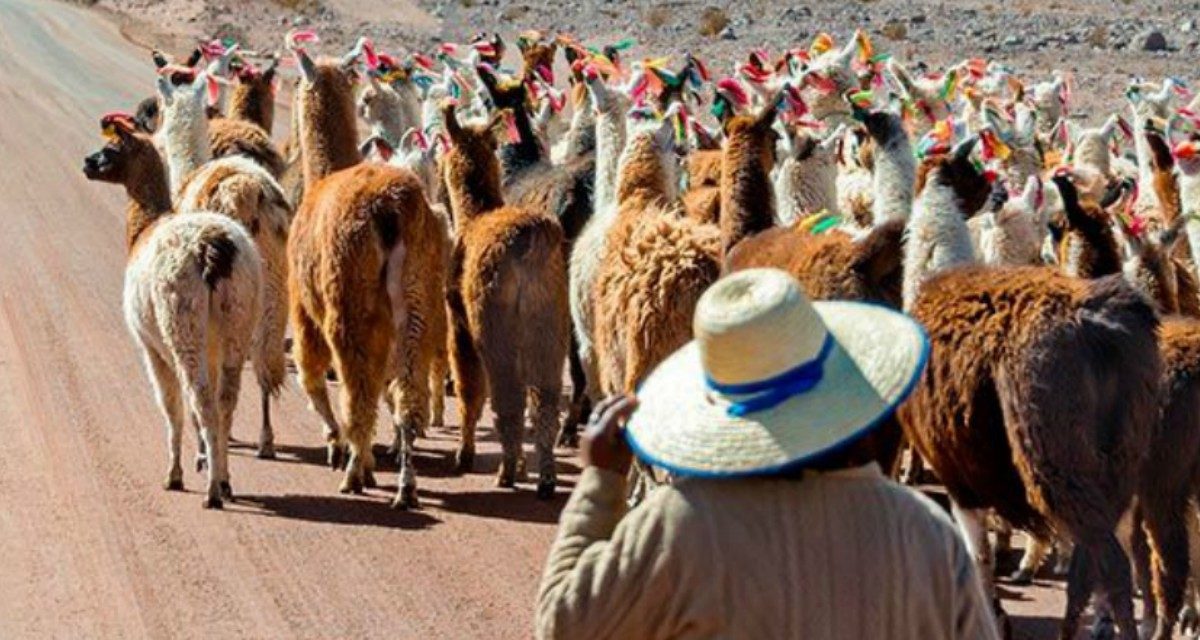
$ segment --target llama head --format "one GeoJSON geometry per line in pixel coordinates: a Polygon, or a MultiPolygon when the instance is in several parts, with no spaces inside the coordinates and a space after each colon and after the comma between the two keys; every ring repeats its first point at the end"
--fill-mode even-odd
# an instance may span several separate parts
{"type": "Polygon", "coordinates": [[[140,179],[142,171],[148,161],[154,161],[161,171],[161,159],[158,152],[147,135],[137,131],[137,126],[132,115],[124,113],[113,113],[104,116],[101,120],[101,130],[106,142],[104,146],[84,159],[83,172],[87,180],[129,185],[140,179]]]}
{"type": "Polygon", "coordinates": [[[536,31],[530,31],[522,34],[518,37],[517,44],[522,56],[523,66],[521,76],[527,82],[539,79],[548,84],[553,85],[555,78],[553,68],[555,56],[557,52],[557,42],[553,41],[548,42],[544,41],[541,33],[536,31]]]}
{"type": "Polygon", "coordinates": [[[1021,266],[1041,263],[1045,224],[1042,212],[1044,205],[1044,191],[1040,178],[1032,175],[1027,181],[1023,190],[1015,193],[1008,193],[999,187],[995,192],[999,197],[993,199],[994,211],[992,215],[993,225],[986,237],[981,236],[981,247],[985,262],[991,264],[1021,266]]]}
{"type": "Polygon", "coordinates": [[[992,191],[990,176],[976,162],[973,153],[978,141],[978,137],[972,136],[961,142],[947,153],[934,154],[926,157],[918,167],[915,191],[920,194],[932,186],[942,189],[950,189],[962,214],[968,218],[980,211],[991,195],[992,191]]]}
{"type": "Polygon", "coordinates": [[[472,37],[469,42],[473,56],[477,61],[485,63],[495,67],[499,66],[506,52],[506,43],[498,33],[489,34],[485,32],[479,32],[472,37]]]}
{"type": "Polygon", "coordinates": [[[441,113],[449,147],[441,157],[441,169],[443,180],[451,199],[451,214],[458,220],[469,218],[502,205],[500,178],[500,163],[497,155],[498,143],[497,136],[511,126],[512,115],[506,110],[497,110],[485,124],[463,125],[457,117],[457,106],[451,101],[445,101],[441,113]]]}
{"type": "Polygon", "coordinates": [[[490,65],[482,64],[477,66],[476,70],[481,82],[484,86],[495,110],[511,109],[514,113],[524,113],[527,108],[528,100],[528,93],[526,85],[518,79],[502,79],[490,65]]]}
{"type": "Polygon", "coordinates": [[[154,95],[146,98],[139,102],[133,115],[134,122],[138,131],[147,134],[153,134],[159,127],[161,113],[158,96],[154,95]]]}
{"type": "Polygon", "coordinates": [[[1187,219],[1180,216],[1164,229],[1153,231],[1147,228],[1137,219],[1128,219],[1118,216],[1116,226],[1120,232],[1124,253],[1123,271],[1128,280],[1155,302],[1160,312],[1166,314],[1179,313],[1177,268],[1172,256],[1177,244],[1187,238],[1182,231],[1187,219]]]}
{"type": "Polygon", "coordinates": [[[1200,172],[1200,122],[1188,111],[1174,114],[1168,121],[1165,136],[1165,142],[1169,147],[1175,163],[1179,170],[1181,177],[1187,178],[1190,184],[1200,172]]]}
{"type": "Polygon", "coordinates": [[[741,115],[728,119],[723,125],[727,161],[732,160],[737,166],[749,159],[738,155],[753,153],[762,168],[769,173],[775,163],[776,143],[780,137],[775,127],[780,106],[786,99],[786,89],[777,93],[757,115],[741,115]]]}
{"type": "Polygon", "coordinates": [[[375,127],[384,122],[388,122],[398,117],[401,110],[401,98],[394,88],[371,74],[368,81],[360,92],[357,101],[359,115],[370,126],[375,127]]]}
{"type": "Polygon", "coordinates": [[[189,82],[179,83],[174,82],[170,71],[163,71],[159,76],[157,86],[163,119],[168,122],[172,117],[204,117],[207,106],[214,97],[212,87],[220,81],[205,72],[197,73],[189,82]]]}

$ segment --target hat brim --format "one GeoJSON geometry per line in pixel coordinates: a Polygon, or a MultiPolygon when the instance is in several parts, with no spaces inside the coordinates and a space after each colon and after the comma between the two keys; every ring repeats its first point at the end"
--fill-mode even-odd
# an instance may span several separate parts
{"type": "Polygon", "coordinates": [[[922,327],[908,316],[880,306],[854,302],[826,301],[812,303],[836,342],[825,363],[822,379],[815,387],[772,408],[739,417],[729,415],[729,400],[708,389],[697,343],[693,341],[677,351],[652,372],[638,391],[639,407],[626,426],[627,439],[635,454],[646,462],[680,476],[740,476],[768,474],[820,456],[865,435],[889,416],[914,388],[929,354],[928,340],[922,327]]]}

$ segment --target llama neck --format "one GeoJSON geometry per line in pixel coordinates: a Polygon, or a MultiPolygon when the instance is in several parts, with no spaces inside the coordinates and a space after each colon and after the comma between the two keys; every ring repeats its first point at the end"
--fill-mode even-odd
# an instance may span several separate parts
{"type": "Polygon", "coordinates": [[[904,310],[910,310],[916,298],[920,285],[936,272],[946,269],[975,263],[977,259],[966,218],[952,186],[942,182],[939,172],[934,171],[914,206],[906,227],[903,293],[904,310]]]}
{"type": "Polygon", "coordinates": [[[595,213],[601,215],[615,209],[617,197],[617,186],[621,156],[625,140],[625,116],[619,112],[614,110],[601,113],[596,116],[595,128],[596,144],[596,164],[593,199],[595,213]]]}
{"type": "Polygon", "coordinates": [[[763,164],[764,152],[761,141],[747,136],[736,136],[728,140],[722,157],[721,198],[721,226],[723,246],[726,252],[743,239],[771,228],[775,221],[775,207],[773,190],[768,169],[763,164]]]}
{"type": "Polygon", "coordinates": [[[144,233],[158,220],[172,211],[172,204],[166,171],[158,154],[152,148],[142,155],[143,161],[125,183],[126,191],[130,201],[127,210],[126,228],[127,250],[131,252],[144,233]]]}
{"type": "MultiPolygon", "coordinates": [[[[577,158],[595,150],[597,146],[597,118],[594,111],[586,101],[573,100],[574,108],[571,121],[567,135],[567,158],[577,158]]],[[[586,99],[586,90],[583,95],[586,99]]]]}
{"type": "Polygon", "coordinates": [[[499,181],[499,169],[496,159],[488,152],[485,157],[473,158],[461,151],[453,151],[451,156],[446,158],[445,183],[452,213],[457,224],[505,206],[499,181]]]}
{"type": "Polygon", "coordinates": [[[360,163],[362,158],[357,145],[357,123],[353,101],[349,90],[308,87],[301,89],[300,110],[300,144],[303,161],[305,184],[309,186],[329,175],[360,163]]]}
{"type": "Polygon", "coordinates": [[[272,131],[274,115],[274,97],[272,93],[270,83],[256,81],[237,83],[231,94],[229,115],[231,119],[241,120],[253,123],[259,126],[269,133],[272,131]]]}
{"type": "Polygon", "coordinates": [[[876,226],[890,219],[907,219],[913,210],[913,187],[915,182],[916,168],[915,161],[911,145],[906,135],[898,135],[885,145],[877,145],[874,156],[873,190],[874,194],[873,219],[876,226]]]}
{"type": "MultiPolygon", "coordinates": [[[[1143,185],[1153,185],[1155,181],[1155,172],[1152,162],[1153,152],[1145,135],[1141,134],[1134,136],[1138,170],[1138,184],[1143,185]]],[[[1159,195],[1155,189],[1143,189],[1139,193],[1138,205],[1139,209],[1151,208],[1161,206],[1159,195]]]]}
{"type": "MultiPolygon", "coordinates": [[[[177,194],[182,190],[186,177],[211,159],[211,150],[208,131],[208,122],[203,106],[198,103],[172,105],[164,111],[162,128],[165,150],[169,171],[169,183],[173,192],[177,194]]],[[[175,100],[188,100],[183,96],[176,96],[175,100]]]]}
{"type": "Polygon", "coordinates": [[[523,108],[518,108],[513,110],[515,125],[520,138],[518,142],[510,142],[501,146],[499,154],[505,181],[510,181],[518,174],[525,169],[544,161],[545,153],[535,133],[528,112],[523,108]]]}
{"type": "Polygon", "coordinates": [[[632,201],[649,202],[660,201],[674,201],[677,195],[673,173],[658,150],[652,134],[637,137],[628,144],[621,157],[619,165],[619,176],[617,184],[617,204],[620,206],[632,201]]]}

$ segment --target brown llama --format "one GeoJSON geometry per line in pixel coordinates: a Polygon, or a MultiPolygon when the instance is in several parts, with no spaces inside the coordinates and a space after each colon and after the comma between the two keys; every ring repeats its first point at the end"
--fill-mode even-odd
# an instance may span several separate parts
{"type": "MultiPolygon", "coordinates": [[[[1140,589],[1146,602],[1142,637],[1166,640],[1171,636],[1183,604],[1192,562],[1187,521],[1192,515],[1190,503],[1200,485],[1200,318],[1182,308],[1178,272],[1188,272],[1188,267],[1173,256],[1187,238],[1181,231],[1187,220],[1176,212],[1169,213],[1171,199],[1165,190],[1158,195],[1163,217],[1171,226],[1159,232],[1136,232],[1120,224],[1126,251],[1125,276],[1154,302],[1164,317],[1158,336],[1163,363],[1161,422],[1151,440],[1133,513],[1131,553],[1140,589]]],[[[1159,174],[1164,165],[1156,163],[1154,181],[1168,183],[1159,174]]]]}
{"type": "Polygon", "coordinates": [[[937,474],[952,498],[955,513],[990,590],[992,575],[982,512],[991,507],[1015,526],[1042,537],[1061,531],[1075,541],[1061,638],[1073,638],[1084,607],[1095,590],[1107,596],[1123,638],[1135,636],[1129,563],[1113,532],[1137,489],[1144,453],[1156,423],[1162,363],[1157,344],[1158,318],[1151,304],[1117,275],[1087,281],[1044,267],[986,268],[971,265],[971,255],[927,263],[912,257],[963,253],[953,248],[968,233],[965,219],[970,211],[953,194],[956,176],[947,158],[926,161],[918,187],[920,198],[906,250],[917,286],[909,312],[926,327],[931,343],[930,361],[914,393],[898,412],[907,437],[937,474]]]}
{"type": "MultiPolygon", "coordinates": [[[[544,146],[535,134],[527,108],[527,87],[521,81],[501,81],[487,66],[480,66],[477,71],[497,110],[509,110],[516,139],[511,139],[500,146],[499,153],[502,171],[502,184],[506,201],[516,207],[548,212],[558,219],[566,239],[568,253],[593,213],[592,189],[595,183],[596,161],[592,136],[593,149],[583,152],[561,166],[553,165],[544,146]]],[[[573,336],[569,356],[569,370],[572,386],[572,395],[567,424],[572,425],[586,422],[590,408],[586,387],[586,377],[573,336]]]]}
{"type": "Polygon", "coordinates": [[[297,99],[300,114],[297,134],[302,153],[306,195],[294,219],[288,243],[290,309],[295,341],[293,351],[301,383],[315,410],[323,418],[331,465],[340,463],[348,440],[349,456],[341,491],[357,493],[374,484],[372,445],[378,403],[389,380],[396,380],[394,425],[402,435],[398,491],[392,506],[406,508],[417,506],[416,475],[412,460],[413,440],[428,419],[428,370],[438,343],[446,337],[429,331],[437,314],[444,313],[442,279],[428,276],[446,272],[444,230],[426,200],[418,178],[413,172],[377,163],[363,163],[356,142],[356,122],[353,92],[356,51],[340,60],[315,62],[289,38],[301,75],[297,99]],[[340,427],[329,399],[325,376],[331,366],[341,383],[344,423],[340,427]]]}
{"type": "Polygon", "coordinates": [[[719,275],[720,238],[717,229],[680,216],[676,198],[676,168],[673,133],[669,118],[652,122],[631,133],[621,161],[617,216],[608,232],[593,293],[595,350],[602,391],[606,394],[634,392],[639,382],[661,361],[692,338],[691,318],[700,295],[719,275]]]}
{"type": "Polygon", "coordinates": [[[558,432],[558,403],[561,392],[562,371],[570,339],[563,229],[549,212],[504,205],[493,129],[505,117],[499,113],[488,126],[460,127],[453,105],[442,111],[451,146],[441,163],[457,234],[452,260],[449,299],[452,326],[451,359],[459,399],[462,430],[457,460],[460,471],[470,470],[475,454],[475,428],[486,399],[490,395],[504,452],[496,484],[512,488],[523,473],[524,418],[527,400],[532,414],[538,458],[537,497],[547,499],[554,495],[556,476],[553,449],[558,432]]]}

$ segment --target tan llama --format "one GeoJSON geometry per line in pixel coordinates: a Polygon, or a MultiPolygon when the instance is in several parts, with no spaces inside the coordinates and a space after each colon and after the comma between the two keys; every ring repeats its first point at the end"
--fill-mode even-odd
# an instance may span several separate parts
{"type": "Polygon", "coordinates": [[[669,117],[661,121],[652,118],[631,132],[620,165],[617,216],[607,234],[593,295],[596,356],[602,391],[606,394],[634,392],[638,384],[659,362],[692,338],[691,317],[700,295],[719,276],[721,247],[718,229],[680,216],[676,198],[677,186],[673,131],[669,117]]]}
{"type": "Polygon", "coordinates": [[[475,454],[474,431],[486,398],[490,395],[503,450],[497,485],[512,488],[523,472],[524,416],[528,400],[534,426],[538,465],[537,495],[544,500],[553,496],[556,482],[553,448],[558,434],[558,403],[570,336],[563,231],[557,220],[546,212],[505,205],[500,185],[500,169],[496,154],[497,143],[493,133],[497,120],[485,126],[460,127],[452,105],[442,112],[451,147],[441,162],[457,234],[452,260],[449,302],[454,335],[451,345],[452,365],[461,403],[462,439],[458,454],[459,470],[470,470],[475,454]]]}
{"type": "Polygon", "coordinates": [[[84,173],[88,179],[123,185],[130,199],[126,222],[127,258],[123,304],[126,323],[142,355],[167,424],[170,464],[165,487],[176,492],[183,489],[181,446],[185,415],[192,414],[208,467],[208,483],[204,505],[208,508],[222,508],[224,499],[232,499],[228,462],[229,429],[239,393],[242,368],[252,348],[252,338],[260,310],[263,284],[262,265],[253,242],[240,225],[223,215],[208,213],[173,215],[165,166],[150,137],[134,132],[135,123],[129,115],[110,115],[101,121],[111,141],[85,160],[84,173]]]}
{"type": "Polygon", "coordinates": [[[316,62],[289,37],[301,74],[296,103],[299,108],[298,140],[301,150],[306,193],[292,226],[288,244],[290,308],[295,341],[294,354],[301,384],[324,423],[331,464],[340,462],[347,441],[349,452],[342,492],[359,492],[374,484],[372,447],[378,403],[389,379],[397,382],[394,419],[402,438],[399,487],[393,506],[406,509],[417,505],[416,476],[412,461],[413,439],[428,421],[428,376],[430,361],[444,335],[431,332],[436,314],[444,313],[442,279],[428,276],[445,272],[444,228],[427,203],[418,178],[411,172],[377,163],[362,163],[357,145],[353,87],[357,51],[339,60],[316,62]],[[343,424],[335,417],[324,378],[331,365],[342,385],[343,424]]]}

